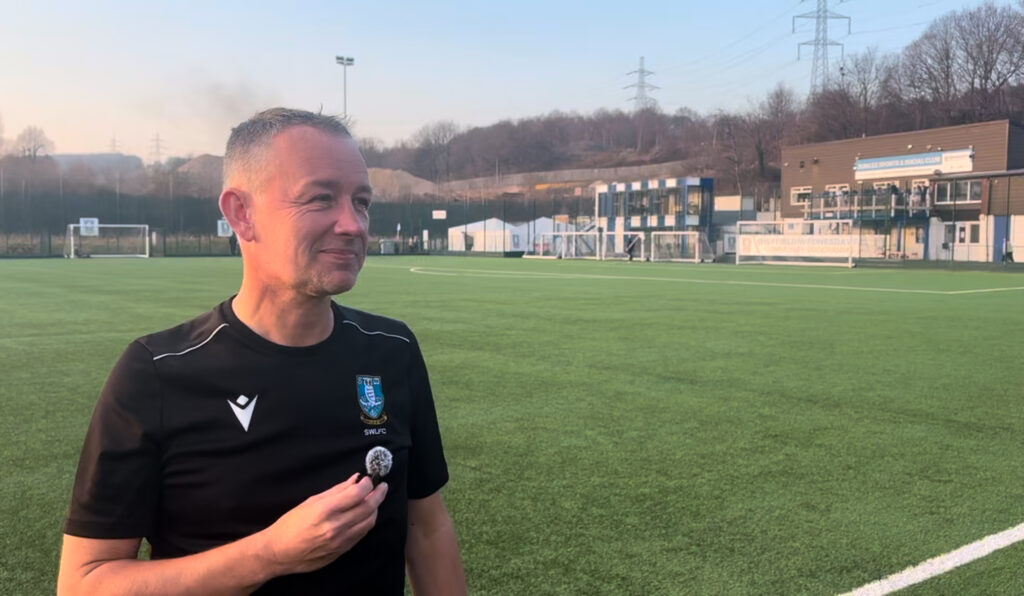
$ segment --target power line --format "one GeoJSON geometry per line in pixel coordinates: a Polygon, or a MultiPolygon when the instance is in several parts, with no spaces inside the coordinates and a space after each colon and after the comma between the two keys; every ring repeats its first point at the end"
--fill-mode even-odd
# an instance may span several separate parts
{"type": "MultiPolygon", "coordinates": [[[[791,11],[799,5],[803,0],[797,0],[797,2],[780,14],[769,20],[763,22],[763,24],[746,34],[714,50],[714,52],[723,52],[743,42],[764,30],[769,28],[777,21],[788,15],[791,11]]],[[[715,68],[715,64],[709,62],[706,56],[702,54],[702,56],[697,58],[680,63],[675,64],[666,68],[659,68],[662,73],[673,71],[680,68],[686,68],[688,73],[694,70],[702,68],[715,68]]],[[[726,57],[726,60],[731,60],[741,55],[749,53],[751,49],[740,49],[738,54],[731,57],[726,57]]]]}

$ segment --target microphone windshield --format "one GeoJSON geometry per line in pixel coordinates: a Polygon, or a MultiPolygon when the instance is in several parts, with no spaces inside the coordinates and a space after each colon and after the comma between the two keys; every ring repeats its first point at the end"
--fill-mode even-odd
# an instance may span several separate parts
{"type": "Polygon", "coordinates": [[[383,476],[386,476],[390,471],[392,464],[392,453],[387,449],[381,446],[370,449],[366,456],[365,462],[367,473],[372,479],[374,485],[378,484],[383,476]]]}

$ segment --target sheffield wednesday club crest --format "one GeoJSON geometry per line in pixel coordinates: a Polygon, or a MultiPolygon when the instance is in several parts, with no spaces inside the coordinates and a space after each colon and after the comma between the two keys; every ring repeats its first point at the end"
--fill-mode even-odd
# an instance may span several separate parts
{"type": "Polygon", "coordinates": [[[357,375],[357,386],[358,400],[362,413],[361,419],[365,424],[380,425],[387,421],[387,416],[384,410],[384,396],[380,377],[373,376],[357,375]]]}

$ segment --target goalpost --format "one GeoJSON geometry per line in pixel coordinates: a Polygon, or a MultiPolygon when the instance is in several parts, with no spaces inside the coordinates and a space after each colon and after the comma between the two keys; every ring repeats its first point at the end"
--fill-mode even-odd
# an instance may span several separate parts
{"type": "Polygon", "coordinates": [[[619,234],[612,232],[605,232],[601,234],[601,243],[599,254],[601,260],[630,260],[632,254],[632,260],[645,261],[647,257],[647,241],[645,232],[638,230],[632,230],[619,234]]]}
{"type": "Polygon", "coordinates": [[[148,258],[150,254],[149,226],[144,224],[100,224],[84,227],[80,224],[68,224],[64,246],[64,257],[69,258],[100,257],[125,257],[148,258]]]}
{"type": "Polygon", "coordinates": [[[572,231],[570,232],[563,232],[543,233],[539,235],[540,243],[537,253],[539,257],[570,259],[579,259],[584,258],[595,259],[599,258],[599,234],[595,232],[588,232],[572,231]]]}
{"type": "Polygon", "coordinates": [[[714,259],[714,253],[705,235],[699,231],[652,231],[651,236],[651,261],[663,261],[701,263],[706,259],[714,259]]]}
{"type": "Polygon", "coordinates": [[[854,267],[854,259],[859,243],[852,220],[827,220],[823,221],[762,222],[758,221],[737,221],[736,264],[770,264],[836,266],[854,267]]]}

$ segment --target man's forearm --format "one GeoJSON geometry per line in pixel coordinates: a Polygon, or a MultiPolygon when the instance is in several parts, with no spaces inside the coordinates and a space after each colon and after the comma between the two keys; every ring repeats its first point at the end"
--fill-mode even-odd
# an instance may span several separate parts
{"type": "MultiPolygon", "coordinates": [[[[164,596],[194,594],[240,595],[250,593],[279,573],[265,555],[260,534],[255,534],[232,543],[200,553],[178,558],[155,560],[118,559],[87,562],[74,569],[62,569],[58,583],[58,596],[90,595],[94,594],[113,595],[164,596]]],[[[74,537],[65,537],[65,549],[73,547],[74,537]]]]}
{"type": "Polygon", "coordinates": [[[443,518],[435,527],[427,528],[414,526],[410,528],[406,549],[407,568],[411,585],[416,596],[456,596],[466,594],[467,589],[465,576],[454,526],[446,513],[443,518]]]}

